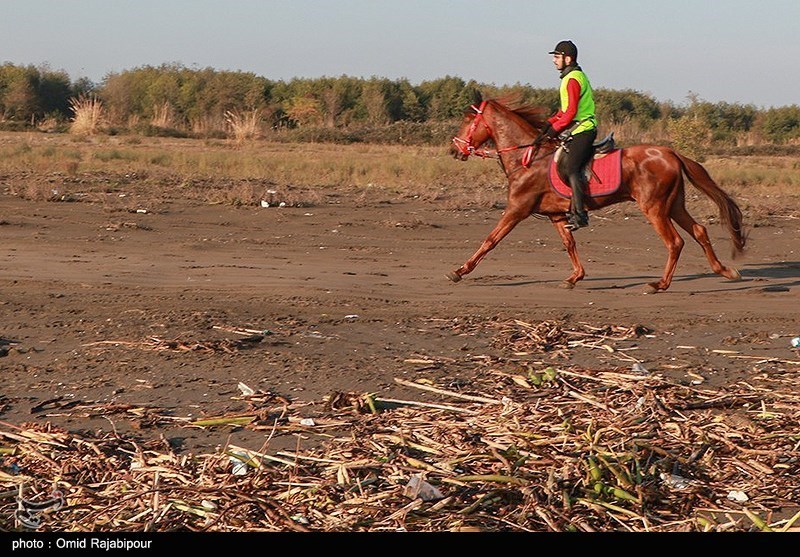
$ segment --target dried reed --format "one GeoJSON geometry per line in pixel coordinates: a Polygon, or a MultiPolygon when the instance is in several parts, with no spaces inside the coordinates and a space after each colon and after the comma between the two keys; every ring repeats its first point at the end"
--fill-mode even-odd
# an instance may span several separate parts
{"type": "Polygon", "coordinates": [[[70,106],[74,115],[71,121],[70,132],[77,135],[92,135],[100,131],[100,127],[104,124],[105,117],[105,113],[102,101],[95,97],[82,95],[78,97],[70,99],[70,106]]]}
{"type": "Polygon", "coordinates": [[[257,139],[260,137],[260,127],[263,119],[263,115],[261,109],[254,109],[247,112],[229,111],[225,111],[225,120],[227,128],[239,146],[248,140],[257,139]]]}
{"type": "MultiPolygon", "coordinates": [[[[796,531],[800,493],[796,480],[800,467],[800,395],[793,373],[782,368],[720,388],[685,385],[630,367],[595,370],[533,363],[522,375],[496,369],[496,362],[485,361],[483,373],[457,388],[398,379],[402,387],[419,390],[419,400],[390,399],[367,393],[337,392],[320,401],[300,402],[240,385],[247,411],[190,421],[150,408],[53,400],[36,410],[43,415],[112,416],[137,422],[138,432],[169,419],[172,427],[244,428],[265,433],[262,448],[226,446],[211,454],[177,454],[165,440],[145,441],[133,434],[68,432],[45,423],[4,426],[0,433],[0,530],[99,531],[623,531],[796,531]],[[296,436],[296,450],[269,450],[270,440],[283,435],[296,436]]],[[[554,322],[533,324],[515,320],[496,324],[498,341],[510,350],[548,353],[578,345],[609,349],[647,331],[640,328],[615,327],[566,329],[554,322]]],[[[150,349],[193,350],[197,347],[154,340],[150,349]]]]}
{"type": "Polygon", "coordinates": [[[171,128],[175,126],[174,110],[172,106],[169,102],[166,101],[158,105],[154,105],[153,110],[153,115],[150,122],[153,127],[165,129],[171,128]]]}

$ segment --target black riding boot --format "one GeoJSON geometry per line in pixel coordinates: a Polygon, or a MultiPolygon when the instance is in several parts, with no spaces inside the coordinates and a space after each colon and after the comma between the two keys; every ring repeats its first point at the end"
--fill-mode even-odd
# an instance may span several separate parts
{"type": "Polygon", "coordinates": [[[585,177],[581,172],[577,174],[570,174],[568,178],[572,191],[571,212],[568,216],[568,221],[567,228],[570,230],[575,230],[584,226],[588,226],[589,222],[588,214],[585,210],[584,205],[584,193],[587,185],[585,177]]]}

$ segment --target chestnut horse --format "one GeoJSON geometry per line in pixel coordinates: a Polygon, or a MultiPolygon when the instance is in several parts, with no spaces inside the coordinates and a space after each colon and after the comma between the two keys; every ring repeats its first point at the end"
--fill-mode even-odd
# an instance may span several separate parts
{"type": "MultiPolygon", "coordinates": [[[[480,261],[519,223],[532,214],[539,214],[549,218],[560,236],[572,263],[572,273],[561,285],[570,289],[586,275],[579,259],[573,234],[566,227],[570,200],[557,194],[549,184],[548,169],[558,145],[558,139],[547,139],[533,146],[543,123],[543,110],[528,105],[511,109],[499,100],[485,100],[466,114],[458,133],[453,139],[451,151],[456,158],[466,160],[471,155],[498,158],[508,178],[507,205],[498,223],[474,254],[459,268],[446,275],[455,283],[474,270],[480,261]],[[494,143],[495,150],[480,149],[490,138],[494,143]],[[527,151],[527,165],[523,164],[523,154],[527,151]]],[[[665,244],[668,254],[663,274],[658,282],[649,283],[646,293],[655,293],[669,289],[684,242],[674,225],[673,221],[690,234],[703,250],[713,272],[731,280],[741,280],[741,274],[734,268],[723,265],[714,252],[705,227],[694,220],[685,207],[684,175],[718,207],[721,220],[731,237],[734,257],[742,253],[746,240],[742,227],[742,213],[735,201],[716,184],[702,165],[668,147],[653,145],[635,145],[623,149],[621,160],[621,185],[614,193],[598,197],[585,196],[586,210],[594,210],[622,202],[635,201],[665,244]]]]}

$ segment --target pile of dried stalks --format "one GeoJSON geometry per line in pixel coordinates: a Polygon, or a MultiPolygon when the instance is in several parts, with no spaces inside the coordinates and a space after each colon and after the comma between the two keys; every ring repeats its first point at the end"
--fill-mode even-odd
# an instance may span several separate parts
{"type": "Polygon", "coordinates": [[[245,427],[265,432],[265,444],[256,451],[228,445],[215,454],[176,454],[165,440],[147,441],[115,433],[77,434],[41,425],[4,426],[0,432],[0,530],[83,531],[552,531],[711,531],[796,530],[800,497],[800,396],[792,373],[774,372],[720,389],[675,384],[661,377],[627,371],[572,370],[549,367],[520,375],[491,373],[456,392],[423,382],[397,381],[418,391],[427,402],[381,398],[373,394],[334,393],[324,401],[297,404],[265,392],[245,392],[252,413],[184,423],[184,427],[245,427]],[[297,436],[297,451],[269,451],[270,441],[280,434],[297,436]]]}

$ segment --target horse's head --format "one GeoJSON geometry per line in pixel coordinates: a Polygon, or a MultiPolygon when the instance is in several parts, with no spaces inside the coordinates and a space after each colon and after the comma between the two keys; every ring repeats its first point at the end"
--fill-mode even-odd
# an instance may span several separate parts
{"type": "Polygon", "coordinates": [[[466,160],[477,149],[491,137],[491,134],[484,114],[488,101],[482,101],[479,105],[470,105],[470,111],[466,113],[464,117],[458,133],[454,136],[450,150],[454,157],[461,160],[466,160]]]}

